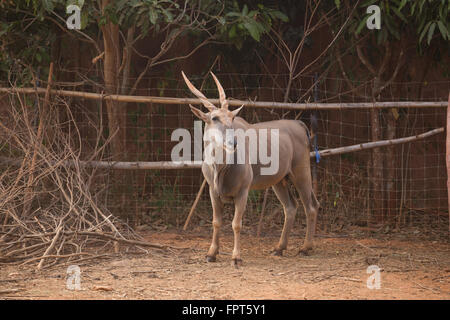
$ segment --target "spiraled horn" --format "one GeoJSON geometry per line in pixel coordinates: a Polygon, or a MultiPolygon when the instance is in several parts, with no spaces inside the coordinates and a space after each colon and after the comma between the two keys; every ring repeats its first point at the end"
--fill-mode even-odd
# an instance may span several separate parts
{"type": "Polygon", "coordinates": [[[219,81],[212,71],[211,70],[211,75],[212,75],[218,89],[219,93],[219,99],[221,106],[221,108],[228,110],[228,101],[227,101],[225,92],[219,81]]]}
{"type": "Polygon", "coordinates": [[[192,93],[199,98],[205,107],[211,112],[215,110],[216,108],[204,95],[204,94],[199,91],[189,80],[186,76],[183,71],[181,72],[185,82],[192,93]]]}

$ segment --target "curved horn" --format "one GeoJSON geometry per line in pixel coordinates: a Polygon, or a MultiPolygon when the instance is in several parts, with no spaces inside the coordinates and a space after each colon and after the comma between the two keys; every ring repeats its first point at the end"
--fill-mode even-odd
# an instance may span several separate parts
{"type": "Polygon", "coordinates": [[[225,92],[219,81],[212,71],[211,70],[211,75],[212,75],[218,89],[219,93],[219,99],[221,106],[221,108],[228,110],[228,101],[227,101],[225,92]]]}
{"type": "Polygon", "coordinates": [[[205,107],[211,112],[215,110],[216,108],[204,95],[204,94],[199,91],[189,80],[186,76],[183,71],[181,72],[185,82],[192,93],[199,98],[205,107]]]}
{"type": "Polygon", "coordinates": [[[244,106],[244,103],[242,106],[237,109],[236,109],[232,111],[231,111],[234,116],[238,116],[237,115],[244,106]]]}

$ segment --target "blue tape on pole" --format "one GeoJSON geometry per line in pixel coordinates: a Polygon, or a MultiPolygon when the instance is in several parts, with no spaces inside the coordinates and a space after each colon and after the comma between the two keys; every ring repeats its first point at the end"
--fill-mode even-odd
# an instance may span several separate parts
{"type": "Polygon", "coordinates": [[[315,149],[316,163],[319,163],[320,161],[320,154],[318,150],[317,144],[316,143],[315,149]]]}

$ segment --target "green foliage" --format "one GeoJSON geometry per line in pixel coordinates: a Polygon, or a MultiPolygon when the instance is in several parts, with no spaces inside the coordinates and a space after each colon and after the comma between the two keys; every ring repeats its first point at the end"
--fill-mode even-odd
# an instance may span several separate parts
{"type": "Polygon", "coordinates": [[[30,67],[48,64],[49,60],[49,44],[55,39],[54,35],[50,30],[50,26],[42,20],[42,11],[45,9],[37,7],[38,1],[21,1],[16,3],[14,10],[5,10],[5,4],[2,3],[0,10],[0,38],[2,49],[0,52],[0,70],[1,78],[5,79],[4,73],[11,74],[13,78],[9,80],[15,81],[19,79],[28,81],[31,80],[30,67]]]}
{"type": "MultiPolygon", "coordinates": [[[[123,33],[131,26],[136,27],[137,40],[145,37],[150,34],[155,37],[162,34],[167,38],[192,35],[194,43],[199,43],[209,36],[213,40],[231,43],[236,48],[240,49],[252,42],[258,43],[264,34],[267,34],[277,21],[288,22],[288,16],[276,9],[279,7],[270,1],[203,0],[182,2],[174,0],[123,0],[111,1],[102,14],[99,1],[71,0],[18,0],[16,1],[0,1],[0,44],[2,48],[0,52],[0,79],[6,79],[8,74],[15,73],[11,68],[20,65],[22,75],[18,78],[28,81],[32,78],[29,70],[37,70],[40,66],[42,73],[39,78],[45,78],[45,71],[51,59],[51,49],[55,41],[61,41],[61,33],[65,30],[66,6],[74,4],[81,8],[81,29],[84,34],[66,30],[73,37],[86,40],[86,38],[97,39],[100,32],[100,27],[109,21],[118,25],[123,33]]],[[[166,84],[162,83],[159,94],[164,94],[166,84]]]]}
{"type": "Polygon", "coordinates": [[[165,0],[120,0],[113,3],[106,8],[106,14],[100,20],[100,24],[104,24],[108,19],[124,28],[135,26],[141,31],[140,37],[144,37],[151,31],[158,33],[170,24],[174,25],[169,29],[169,37],[180,32],[188,32],[201,39],[200,31],[208,30],[209,34],[221,40],[233,43],[240,50],[248,37],[259,42],[262,35],[269,32],[274,22],[279,20],[287,23],[288,17],[280,11],[267,7],[260,3],[251,9],[248,4],[243,4],[241,9],[238,1],[219,1],[213,0],[194,2],[193,7],[189,9],[180,6],[179,1],[165,0]],[[194,7],[199,9],[200,14],[191,24],[189,16],[194,7]],[[182,28],[188,24],[189,28],[182,28]]]}
{"type": "Polygon", "coordinates": [[[250,37],[259,43],[261,36],[269,32],[274,22],[278,20],[285,22],[289,20],[287,16],[280,11],[267,7],[260,3],[254,8],[250,9],[248,5],[244,4],[241,9],[237,1],[233,1],[226,14],[221,17],[217,17],[218,22],[217,27],[218,34],[220,39],[231,42],[239,49],[241,49],[246,39],[250,37]]]}
{"type": "Polygon", "coordinates": [[[156,33],[158,33],[165,26],[175,21],[184,22],[187,18],[187,12],[182,9],[177,1],[165,0],[119,0],[111,3],[105,10],[105,15],[100,18],[100,25],[105,24],[107,19],[125,29],[135,25],[142,33],[141,37],[146,36],[151,29],[156,33]]]}
{"type": "Polygon", "coordinates": [[[420,0],[411,5],[410,13],[415,19],[418,25],[417,32],[420,36],[419,41],[422,41],[424,35],[427,33],[427,43],[430,44],[436,26],[437,24],[441,37],[445,40],[450,40],[450,27],[448,18],[450,11],[450,2],[445,0],[438,1],[424,0],[420,0]]]}
{"type": "MultiPolygon", "coordinates": [[[[414,33],[417,35],[417,43],[420,45],[429,45],[433,39],[437,39],[450,40],[450,26],[448,18],[450,11],[450,1],[446,0],[416,0],[412,1],[404,0],[369,0],[362,3],[355,13],[350,23],[349,30],[351,34],[356,35],[374,32],[376,35],[377,44],[381,44],[390,41],[400,40],[401,38],[414,33]],[[374,4],[379,5],[381,13],[381,30],[369,30],[366,26],[366,22],[370,15],[366,13],[366,8],[374,4]]],[[[335,1],[336,8],[342,8],[339,1],[335,1]]]]}
{"type": "Polygon", "coordinates": [[[38,73],[39,78],[44,79],[47,77],[48,66],[51,59],[51,48],[53,43],[57,40],[58,28],[65,28],[66,5],[74,4],[81,7],[81,22],[82,28],[86,27],[93,12],[93,6],[86,6],[83,0],[20,0],[12,2],[0,2],[0,44],[3,48],[0,52],[0,78],[5,79],[7,74],[12,75],[14,79],[20,79],[17,85],[25,84],[30,85],[29,80],[33,79],[30,73],[32,68],[34,71],[41,69],[41,74],[38,73]]]}
{"type": "Polygon", "coordinates": [[[176,184],[176,179],[174,183],[172,183],[166,178],[162,176],[159,171],[155,170],[147,176],[146,180],[147,185],[152,185],[152,197],[146,197],[141,201],[145,201],[150,208],[152,208],[153,213],[159,213],[178,212],[173,209],[183,207],[185,206],[185,204],[179,188],[176,184]]]}
{"type": "Polygon", "coordinates": [[[248,198],[249,204],[255,208],[257,212],[260,212],[262,208],[262,200],[264,192],[263,190],[250,190],[248,194],[248,198]]]}

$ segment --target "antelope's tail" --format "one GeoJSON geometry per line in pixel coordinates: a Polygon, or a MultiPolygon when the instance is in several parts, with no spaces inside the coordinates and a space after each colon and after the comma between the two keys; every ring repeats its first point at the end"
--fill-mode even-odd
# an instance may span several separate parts
{"type": "Polygon", "coordinates": [[[311,139],[311,135],[309,129],[306,124],[302,121],[298,120],[300,121],[298,121],[301,126],[305,129],[307,136],[308,140],[308,144],[310,148],[312,145],[311,139]]]}

